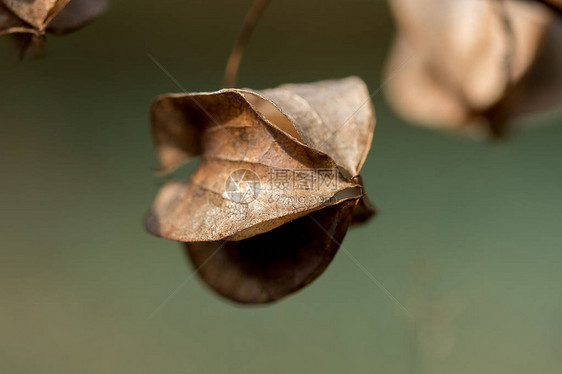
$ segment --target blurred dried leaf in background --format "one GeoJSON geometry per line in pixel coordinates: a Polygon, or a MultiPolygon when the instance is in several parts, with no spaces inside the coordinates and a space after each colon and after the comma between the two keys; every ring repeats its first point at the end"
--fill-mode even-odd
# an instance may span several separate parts
{"type": "Polygon", "coordinates": [[[549,3],[554,6],[559,8],[562,9],[562,0],[545,0],[545,2],[549,3]]]}
{"type": "Polygon", "coordinates": [[[158,97],[151,108],[152,136],[164,173],[197,156],[201,157],[199,167],[189,181],[170,181],[162,187],[145,222],[148,231],[155,235],[185,243],[187,252],[202,279],[223,296],[244,303],[265,303],[279,299],[305,286],[322,273],[335,254],[351,222],[363,222],[373,215],[374,210],[366,198],[359,172],[370,148],[375,122],[374,112],[366,86],[359,78],[352,77],[346,79],[305,84],[286,85],[268,90],[227,89],[212,93],[182,94],[168,94],[158,97]],[[303,175],[310,184],[303,186],[299,180],[303,175]]]}
{"type": "Polygon", "coordinates": [[[41,52],[43,45],[43,38],[46,33],[62,35],[80,28],[106,11],[109,4],[107,0],[3,0],[0,4],[0,35],[13,34],[20,49],[20,56],[27,54],[37,54],[41,52]]]}
{"type": "Polygon", "coordinates": [[[506,133],[510,121],[517,117],[553,108],[562,103],[562,40],[561,21],[546,7],[538,3],[513,0],[460,0],[456,1],[440,0],[391,0],[391,6],[397,22],[399,31],[387,65],[387,75],[391,73],[396,66],[409,57],[414,56],[409,64],[390,81],[386,89],[387,98],[397,111],[408,120],[433,128],[474,135],[489,135],[500,137],[506,133]]]}

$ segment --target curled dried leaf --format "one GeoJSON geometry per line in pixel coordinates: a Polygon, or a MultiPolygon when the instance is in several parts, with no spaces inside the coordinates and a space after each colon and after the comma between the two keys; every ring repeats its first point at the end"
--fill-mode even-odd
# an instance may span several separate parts
{"type": "Polygon", "coordinates": [[[47,33],[62,34],[73,31],[83,26],[100,15],[107,10],[109,4],[107,0],[1,0],[0,9],[0,35],[7,34],[14,34],[19,39],[18,44],[22,55],[26,53],[28,46],[35,46],[42,41],[42,36],[47,33]]]}
{"type": "Polygon", "coordinates": [[[375,123],[372,106],[369,97],[368,90],[359,78],[348,78],[335,85],[331,82],[320,82],[312,84],[287,84],[275,89],[261,91],[260,94],[272,101],[294,125],[298,133],[306,144],[327,154],[337,163],[343,167],[352,176],[357,176],[369,152],[373,135],[375,123]],[[329,102],[338,102],[339,105],[330,106],[329,102]]]}
{"type": "Polygon", "coordinates": [[[269,232],[241,241],[228,241],[185,243],[185,249],[194,267],[205,282],[214,290],[225,297],[241,303],[265,303],[277,300],[304,287],[318,277],[329,265],[336,253],[348,229],[353,212],[354,202],[348,201],[338,206],[332,206],[315,212],[279,227],[269,232]]]}
{"type": "Polygon", "coordinates": [[[65,34],[76,30],[84,26],[107,11],[110,3],[106,0],[71,0],[65,7],[61,9],[47,26],[47,31],[56,34],[65,34]]]}
{"type": "Polygon", "coordinates": [[[48,19],[51,14],[58,8],[65,6],[61,3],[65,3],[69,0],[30,0],[26,1],[16,0],[3,0],[3,3],[16,15],[22,20],[38,30],[43,30],[48,19]]]}
{"type": "Polygon", "coordinates": [[[390,102],[402,115],[411,121],[446,130],[474,134],[487,134],[502,135],[506,130],[505,125],[514,116],[516,107],[521,105],[520,99],[528,88],[524,82],[546,46],[544,42],[552,29],[555,18],[546,8],[537,3],[508,0],[459,1],[435,0],[392,0],[391,4],[399,27],[399,33],[388,63],[387,74],[391,74],[402,61],[410,56],[415,56],[388,84],[386,92],[390,102]]]}
{"type": "Polygon", "coordinates": [[[8,8],[2,3],[0,3],[0,35],[6,34],[12,31],[9,30],[22,30],[28,28],[28,26],[26,22],[22,20],[8,8]]]}
{"type": "Polygon", "coordinates": [[[523,116],[558,108],[559,110],[562,102],[562,22],[558,21],[550,27],[543,43],[543,47],[526,76],[522,79],[517,100],[516,105],[511,105],[509,115],[513,117],[523,116]]]}
{"type": "Polygon", "coordinates": [[[539,0],[539,2],[541,2],[544,4],[560,10],[562,10],[562,0],[539,0]]]}
{"type": "Polygon", "coordinates": [[[162,187],[145,222],[147,230],[155,235],[186,243],[195,266],[205,263],[206,270],[200,270],[202,278],[220,293],[240,302],[259,303],[273,301],[304,286],[322,272],[333,256],[351,221],[361,222],[372,216],[374,210],[366,198],[359,172],[370,146],[374,125],[374,113],[365,85],[360,79],[354,77],[336,81],[328,81],[305,85],[289,85],[270,90],[260,91],[229,89],[211,93],[163,95],[157,98],[151,109],[152,136],[164,173],[195,157],[200,156],[199,167],[189,181],[171,181],[162,187]],[[328,238],[312,235],[311,224],[327,226],[328,238]],[[216,258],[207,260],[212,249],[224,242],[224,248],[216,258]],[[266,264],[265,268],[256,270],[259,263],[266,264]]]}

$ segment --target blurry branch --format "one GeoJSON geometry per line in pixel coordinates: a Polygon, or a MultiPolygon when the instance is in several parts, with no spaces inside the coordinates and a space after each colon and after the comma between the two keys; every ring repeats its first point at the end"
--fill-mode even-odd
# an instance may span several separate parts
{"type": "Polygon", "coordinates": [[[225,71],[223,83],[223,87],[228,88],[234,87],[241,60],[243,56],[244,50],[249,41],[255,27],[261,16],[270,2],[270,0],[256,0],[252,7],[246,16],[241,30],[230,54],[225,71]]]}

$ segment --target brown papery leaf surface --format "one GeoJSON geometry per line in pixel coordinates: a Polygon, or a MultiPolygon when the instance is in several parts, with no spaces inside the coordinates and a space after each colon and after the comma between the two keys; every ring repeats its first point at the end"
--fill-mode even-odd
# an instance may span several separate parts
{"type": "Polygon", "coordinates": [[[202,279],[220,294],[235,301],[246,303],[264,303],[276,300],[305,286],[323,272],[335,254],[350,224],[367,220],[375,211],[367,200],[359,172],[369,151],[375,124],[374,112],[366,86],[358,77],[344,79],[306,84],[286,85],[267,90],[227,89],[211,93],[181,94],[166,94],[157,98],[151,108],[152,136],[161,165],[161,172],[168,172],[195,157],[199,157],[199,167],[188,181],[171,180],[161,188],[145,221],[146,228],[152,234],[184,243],[190,258],[202,279]]]}
{"type": "Polygon", "coordinates": [[[554,109],[562,103],[562,63],[559,52],[562,48],[559,35],[560,19],[538,2],[512,0],[455,0],[391,0],[392,10],[397,22],[399,31],[387,64],[386,75],[391,78],[385,90],[387,97],[396,110],[408,120],[427,126],[448,131],[478,136],[490,135],[500,137],[508,131],[508,126],[516,117],[535,113],[539,107],[543,110],[554,109]],[[537,98],[541,98],[542,104],[537,103],[537,98]],[[544,78],[545,73],[549,75],[549,79],[544,78]]]}
{"type": "Polygon", "coordinates": [[[80,28],[106,11],[109,5],[108,0],[1,0],[0,9],[0,35],[9,34],[15,35],[23,55],[28,47],[42,43],[44,35],[48,33],[59,34],[64,34],[80,28]]]}

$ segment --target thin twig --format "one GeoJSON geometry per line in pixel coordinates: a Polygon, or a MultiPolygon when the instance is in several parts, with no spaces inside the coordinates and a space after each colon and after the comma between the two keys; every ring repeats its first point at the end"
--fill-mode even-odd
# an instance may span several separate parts
{"type": "Polygon", "coordinates": [[[244,50],[251,36],[256,25],[267,6],[271,0],[256,0],[252,7],[246,16],[242,28],[229,57],[225,71],[223,87],[227,88],[234,87],[236,81],[237,75],[241,60],[243,56],[244,50]]]}

